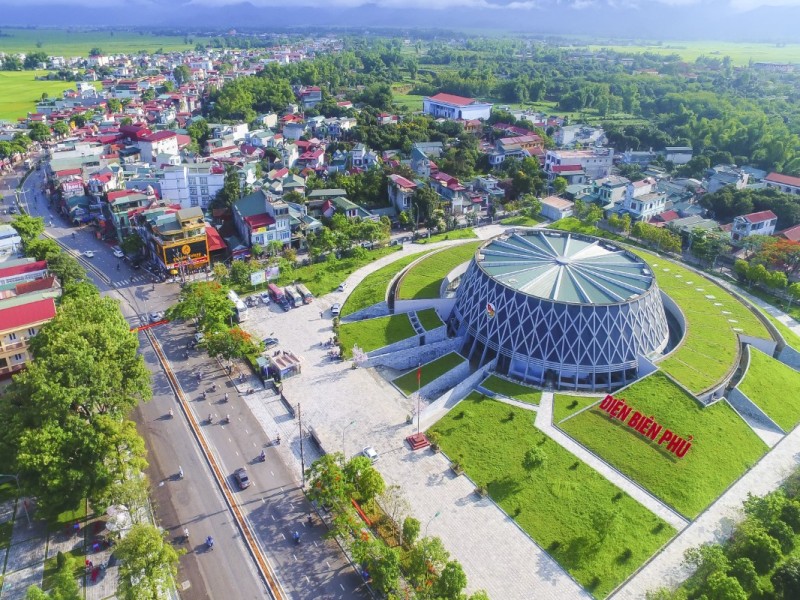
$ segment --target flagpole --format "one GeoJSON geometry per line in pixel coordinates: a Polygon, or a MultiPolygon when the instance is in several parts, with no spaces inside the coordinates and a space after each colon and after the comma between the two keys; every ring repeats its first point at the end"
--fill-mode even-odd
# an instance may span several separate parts
{"type": "Polygon", "coordinates": [[[418,363],[417,380],[418,380],[417,403],[417,437],[420,433],[420,400],[421,378],[421,363],[418,363]]]}

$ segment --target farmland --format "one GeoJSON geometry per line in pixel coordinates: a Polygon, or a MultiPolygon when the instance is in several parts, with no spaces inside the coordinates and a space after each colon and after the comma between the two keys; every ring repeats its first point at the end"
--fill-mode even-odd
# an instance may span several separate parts
{"type": "MultiPolygon", "coordinates": [[[[74,82],[60,81],[38,81],[34,78],[46,75],[47,71],[0,71],[0,120],[14,121],[18,118],[26,116],[28,112],[35,112],[35,104],[40,100],[43,93],[47,93],[49,97],[61,96],[62,91],[75,87],[74,82]]],[[[5,38],[0,37],[0,42],[5,38]]]]}

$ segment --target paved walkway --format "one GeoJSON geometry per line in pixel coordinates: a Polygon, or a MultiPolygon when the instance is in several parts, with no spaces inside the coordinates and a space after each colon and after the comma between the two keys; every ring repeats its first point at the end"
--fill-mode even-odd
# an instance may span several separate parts
{"type": "MultiPolygon", "coordinates": [[[[707,543],[721,542],[732,534],[734,524],[742,518],[742,504],[749,494],[762,496],[778,488],[785,479],[800,463],[800,428],[796,428],[787,435],[747,473],[671,542],[665,549],[648,563],[611,597],[617,600],[642,599],[648,591],[661,586],[676,587],[691,574],[691,570],[683,564],[685,550],[707,543]]],[[[733,289],[786,325],[800,336],[800,324],[778,309],[723,280],[716,280],[727,289],[733,289]]]]}
{"type": "Polygon", "coordinates": [[[608,480],[679,531],[683,529],[688,525],[688,521],[674,510],[633,481],[555,427],[552,423],[553,405],[553,392],[543,392],[539,404],[539,409],[536,416],[535,425],[549,437],[602,475],[608,480]]]}
{"type": "MultiPolygon", "coordinates": [[[[469,581],[468,591],[484,588],[491,597],[509,600],[540,598],[578,599],[590,597],[561,567],[488,498],[480,498],[474,492],[474,485],[465,477],[452,475],[447,458],[427,450],[412,453],[403,440],[417,429],[406,422],[414,407],[412,401],[401,394],[375,369],[352,369],[349,362],[332,362],[321,343],[332,335],[327,309],[333,302],[342,302],[346,294],[336,292],[287,313],[271,305],[252,308],[244,328],[260,338],[272,333],[281,341],[280,347],[302,356],[302,374],[284,382],[284,394],[293,405],[300,404],[304,428],[311,427],[327,452],[343,452],[349,457],[371,445],[381,455],[376,465],[388,483],[401,485],[412,515],[421,520],[424,534],[440,536],[453,557],[461,562],[469,581]],[[326,316],[319,318],[323,308],[326,316]]],[[[280,451],[300,469],[298,425],[278,397],[263,389],[244,397],[267,432],[280,432],[282,440],[280,451]]],[[[347,279],[349,291],[368,274],[405,255],[454,243],[446,242],[424,247],[410,246],[370,264],[347,279]]],[[[303,448],[306,468],[320,452],[306,434],[303,448]]]]}

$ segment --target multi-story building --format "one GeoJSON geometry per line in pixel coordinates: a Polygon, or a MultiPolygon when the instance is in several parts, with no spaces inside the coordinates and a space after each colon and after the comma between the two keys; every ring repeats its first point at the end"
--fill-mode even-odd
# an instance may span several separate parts
{"type": "Polygon", "coordinates": [[[800,195],[800,177],[795,177],[772,172],[764,180],[765,186],[776,189],[784,193],[800,195]]]}
{"type": "Polygon", "coordinates": [[[21,238],[16,230],[10,224],[0,224],[0,256],[7,254],[15,254],[21,247],[21,238]]]}
{"type": "Polygon", "coordinates": [[[739,216],[734,218],[731,236],[734,241],[739,241],[751,235],[772,235],[775,230],[777,222],[777,216],[770,210],[766,210],[739,216]]]}
{"type": "Polygon", "coordinates": [[[0,379],[9,377],[23,368],[29,362],[31,357],[28,350],[29,340],[38,333],[41,327],[56,315],[55,299],[60,295],[61,291],[56,278],[47,274],[46,261],[35,262],[32,258],[13,261],[7,261],[0,270],[0,379]]]}
{"type": "Polygon", "coordinates": [[[423,112],[437,118],[443,118],[452,120],[463,119],[461,120],[481,119],[488,120],[491,114],[492,103],[481,103],[474,99],[445,93],[440,93],[423,99],[423,112]]]}
{"type": "Polygon", "coordinates": [[[171,155],[179,155],[178,141],[177,134],[172,131],[161,131],[143,135],[137,143],[141,151],[142,162],[153,163],[160,154],[171,155]]]}
{"type": "Polygon", "coordinates": [[[250,246],[258,244],[265,248],[272,242],[278,242],[287,247],[291,242],[291,224],[288,204],[278,197],[266,193],[262,190],[258,190],[236,201],[233,208],[234,223],[241,238],[250,246]]]}
{"type": "Polygon", "coordinates": [[[391,174],[388,178],[388,192],[389,200],[398,212],[406,211],[411,207],[412,197],[417,187],[416,183],[405,178],[397,174],[391,174]]]}
{"type": "Polygon", "coordinates": [[[207,163],[200,163],[186,164],[163,168],[161,187],[164,200],[172,204],[180,204],[181,208],[201,207],[206,209],[224,184],[225,169],[208,161],[207,163]]]}
{"type": "Polygon", "coordinates": [[[558,174],[556,167],[574,167],[575,171],[583,171],[587,179],[596,179],[605,177],[609,174],[613,164],[614,150],[609,148],[597,148],[585,150],[548,150],[545,157],[544,169],[551,182],[558,174]]]}
{"type": "Polygon", "coordinates": [[[209,262],[208,240],[203,211],[198,207],[177,210],[173,208],[160,207],[142,211],[136,218],[139,233],[145,242],[145,246],[150,257],[160,265],[163,271],[174,275],[181,271],[193,271],[205,267],[209,262]]]}
{"type": "Polygon", "coordinates": [[[129,235],[134,232],[135,224],[131,219],[140,209],[148,207],[155,201],[155,197],[137,190],[118,190],[107,193],[104,215],[115,232],[117,239],[120,243],[129,235]]]}

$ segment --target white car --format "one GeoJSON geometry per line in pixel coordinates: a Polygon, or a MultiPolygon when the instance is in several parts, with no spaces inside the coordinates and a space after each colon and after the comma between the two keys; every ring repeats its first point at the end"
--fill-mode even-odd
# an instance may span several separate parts
{"type": "Polygon", "coordinates": [[[330,312],[331,310],[331,316],[334,317],[339,316],[341,308],[341,304],[337,303],[336,303],[331,306],[330,312]]]}
{"type": "Polygon", "coordinates": [[[94,256],[94,251],[88,250],[82,253],[87,258],[93,258],[94,256]]]}
{"type": "Polygon", "coordinates": [[[124,254],[122,250],[118,248],[114,248],[113,251],[113,255],[117,258],[124,258],[125,255],[124,254]]]}
{"type": "Polygon", "coordinates": [[[345,291],[347,287],[347,283],[346,282],[342,282],[338,287],[337,289],[340,293],[341,292],[345,291]]]}
{"type": "Polygon", "coordinates": [[[374,448],[370,446],[363,449],[362,452],[363,456],[367,457],[373,464],[378,460],[379,456],[377,452],[374,448]]]}
{"type": "Polygon", "coordinates": [[[149,316],[151,324],[160,321],[164,319],[164,313],[160,312],[151,312],[149,316]]]}

